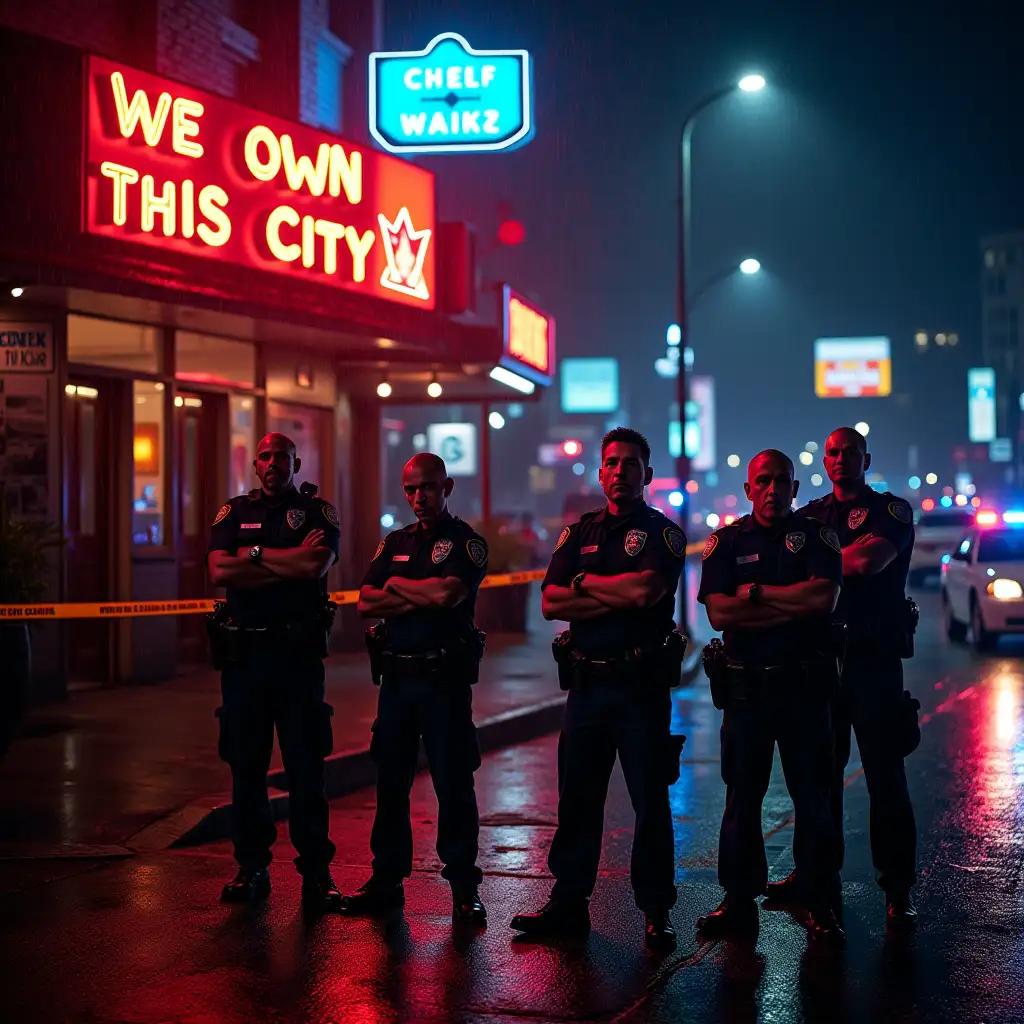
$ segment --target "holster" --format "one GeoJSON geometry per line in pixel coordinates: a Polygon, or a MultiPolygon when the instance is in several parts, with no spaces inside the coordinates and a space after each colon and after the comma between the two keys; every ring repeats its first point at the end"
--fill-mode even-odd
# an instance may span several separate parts
{"type": "Polygon", "coordinates": [[[901,756],[905,758],[915,751],[921,742],[921,733],[918,714],[921,706],[919,701],[912,697],[910,691],[904,689],[900,703],[898,715],[898,735],[897,742],[901,756]]]}
{"type": "Polygon", "coordinates": [[[369,661],[372,681],[375,686],[381,685],[384,668],[384,661],[383,656],[388,646],[388,636],[386,624],[382,622],[370,626],[366,631],[365,640],[369,657],[369,661]]]}
{"type": "Polygon", "coordinates": [[[452,647],[417,653],[402,653],[391,651],[388,631],[385,623],[379,623],[367,629],[366,640],[373,683],[379,686],[390,678],[408,676],[442,680],[453,684],[472,685],[478,682],[480,665],[486,644],[486,633],[476,629],[452,647]]]}
{"type": "Polygon", "coordinates": [[[564,631],[552,641],[552,653],[558,668],[559,687],[563,690],[577,689],[600,681],[633,683],[638,676],[659,686],[670,688],[680,685],[681,667],[687,644],[687,637],[673,630],[659,643],[639,646],[614,657],[597,659],[586,656],[575,647],[569,631],[564,631]]]}
{"type": "Polygon", "coordinates": [[[714,637],[702,650],[702,663],[705,674],[709,681],[713,706],[719,710],[724,710],[728,705],[729,690],[728,681],[728,660],[722,640],[714,637]]]}
{"type": "Polygon", "coordinates": [[[216,671],[221,671],[228,660],[227,626],[229,622],[226,607],[226,602],[219,600],[215,600],[213,611],[206,616],[205,626],[210,646],[211,665],[216,671]]]}

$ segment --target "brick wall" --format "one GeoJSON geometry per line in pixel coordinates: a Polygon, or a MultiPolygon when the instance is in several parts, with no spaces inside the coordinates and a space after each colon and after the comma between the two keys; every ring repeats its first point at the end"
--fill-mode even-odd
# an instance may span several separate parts
{"type": "MultiPolygon", "coordinates": [[[[159,0],[157,17],[156,58],[156,73],[183,80],[208,91],[231,97],[237,95],[237,73],[240,65],[247,62],[246,54],[225,44],[226,29],[230,29],[233,38],[239,31],[232,21],[233,0],[159,0]]],[[[253,37],[250,48],[258,52],[258,43],[253,37]]]]}

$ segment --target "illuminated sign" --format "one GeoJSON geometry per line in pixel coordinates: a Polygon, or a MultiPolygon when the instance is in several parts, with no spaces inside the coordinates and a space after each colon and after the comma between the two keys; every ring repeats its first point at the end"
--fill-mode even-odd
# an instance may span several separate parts
{"type": "Polygon", "coordinates": [[[429,309],[434,308],[434,183],[432,174],[407,162],[241,106],[234,102],[96,57],[87,58],[87,102],[85,226],[90,233],[281,274],[429,309]]]}
{"type": "Polygon", "coordinates": [[[371,53],[369,60],[369,129],[383,148],[393,153],[458,153],[508,150],[525,144],[533,135],[533,118],[530,56],[526,50],[474,50],[460,34],[444,33],[435,37],[422,51],[387,52],[371,53]]]}
{"type": "Polygon", "coordinates": [[[696,471],[705,471],[712,470],[716,463],[715,424],[715,394],[714,379],[707,376],[692,376],[689,382],[690,399],[687,403],[686,412],[686,452],[691,461],[691,468],[696,471]]]}
{"type": "Polygon", "coordinates": [[[448,475],[452,477],[461,477],[474,476],[477,471],[477,426],[473,423],[434,423],[427,426],[427,446],[429,451],[439,456],[444,460],[448,475]]]}
{"type": "Polygon", "coordinates": [[[504,285],[502,291],[503,333],[503,352],[500,365],[511,371],[542,385],[550,385],[553,376],[555,355],[555,321],[553,317],[541,311],[511,289],[509,285],[504,285]]]}
{"type": "Polygon", "coordinates": [[[996,440],[996,409],[995,392],[996,380],[995,371],[992,367],[968,368],[968,433],[970,441],[976,443],[991,442],[996,440]]]}
{"type": "Polygon", "coordinates": [[[562,411],[566,413],[609,413],[617,410],[619,403],[618,372],[618,361],[613,358],[569,358],[561,361],[559,369],[562,411]]]}
{"type": "Polygon", "coordinates": [[[815,341],[815,394],[822,398],[885,397],[891,393],[891,369],[890,340],[886,337],[819,339],[815,341]]]}

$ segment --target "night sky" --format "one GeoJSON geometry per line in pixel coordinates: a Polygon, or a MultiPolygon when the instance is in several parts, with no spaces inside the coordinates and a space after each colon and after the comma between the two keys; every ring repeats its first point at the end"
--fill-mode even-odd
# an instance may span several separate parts
{"type": "Polygon", "coordinates": [[[869,420],[876,463],[896,489],[905,485],[908,445],[920,445],[922,470],[950,471],[949,448],[966,439],[965,369],[981,361],[980,236],[1024,227],[1024,142],[1018,110],[1024,88],[1019,49],[1024,12],[1010,13],[1017,4],[843,3],[668,2],[387,0],[385,37],[388,48],[420,48],[439,31],[459,30],[477,47],[527,47],[535,57],[536,137],[514,153],[431,158],[427,163],[438,173],[441,216],[474,222],[486,243],[499,219],[498,199],[506,202],[528,230],[524,246],[488,255],[483,268],[488,279],[508,278],[557,316],[560,355],[616,355],[623,365],[624,407],[651,438],[661,470],[669,470],[665,431],[674,382],[660,381],[652,369],[674,315],[676,157],[680,125],[689,109],[712,91],[754,69],[768,77],[769,91],[750,96],[739,93],[703,114],[695,131],[690,289],[750,254],[766,268],[760,278],[733,278],[706,293],[691,318],[697,366],[717,379],[719,464],[731,450],[747,457],[768,443],[794,452],[843,421],[869,420]],[[813,394],[813,340],[819,336],[890,335],[894,354],[894,398],[857,401],[819,401],[813,394]],[[916,354],[912,335],[917,328],[959,332],[959,348],[916,354]]]}

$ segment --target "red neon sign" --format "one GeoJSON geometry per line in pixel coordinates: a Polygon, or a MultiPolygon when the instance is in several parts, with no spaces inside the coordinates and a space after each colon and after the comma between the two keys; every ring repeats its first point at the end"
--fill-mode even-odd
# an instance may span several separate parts
{"type": "Polygon", "coordinates": [[[554,371],[555,353],[555,321],[553,317],[543,312],[505,285],[502,292],[504,349],[501,365],[512,371],[543,385],[550,385],[554,371]]]}
{"type": "Polygon", "coordinates": [[[283,274],[430,309],[435,306],[434,175],[407,162],[247,108],[225,99],[96,57],[87,58],[87,101],[85,229],[95,234],[283,274]]]}

